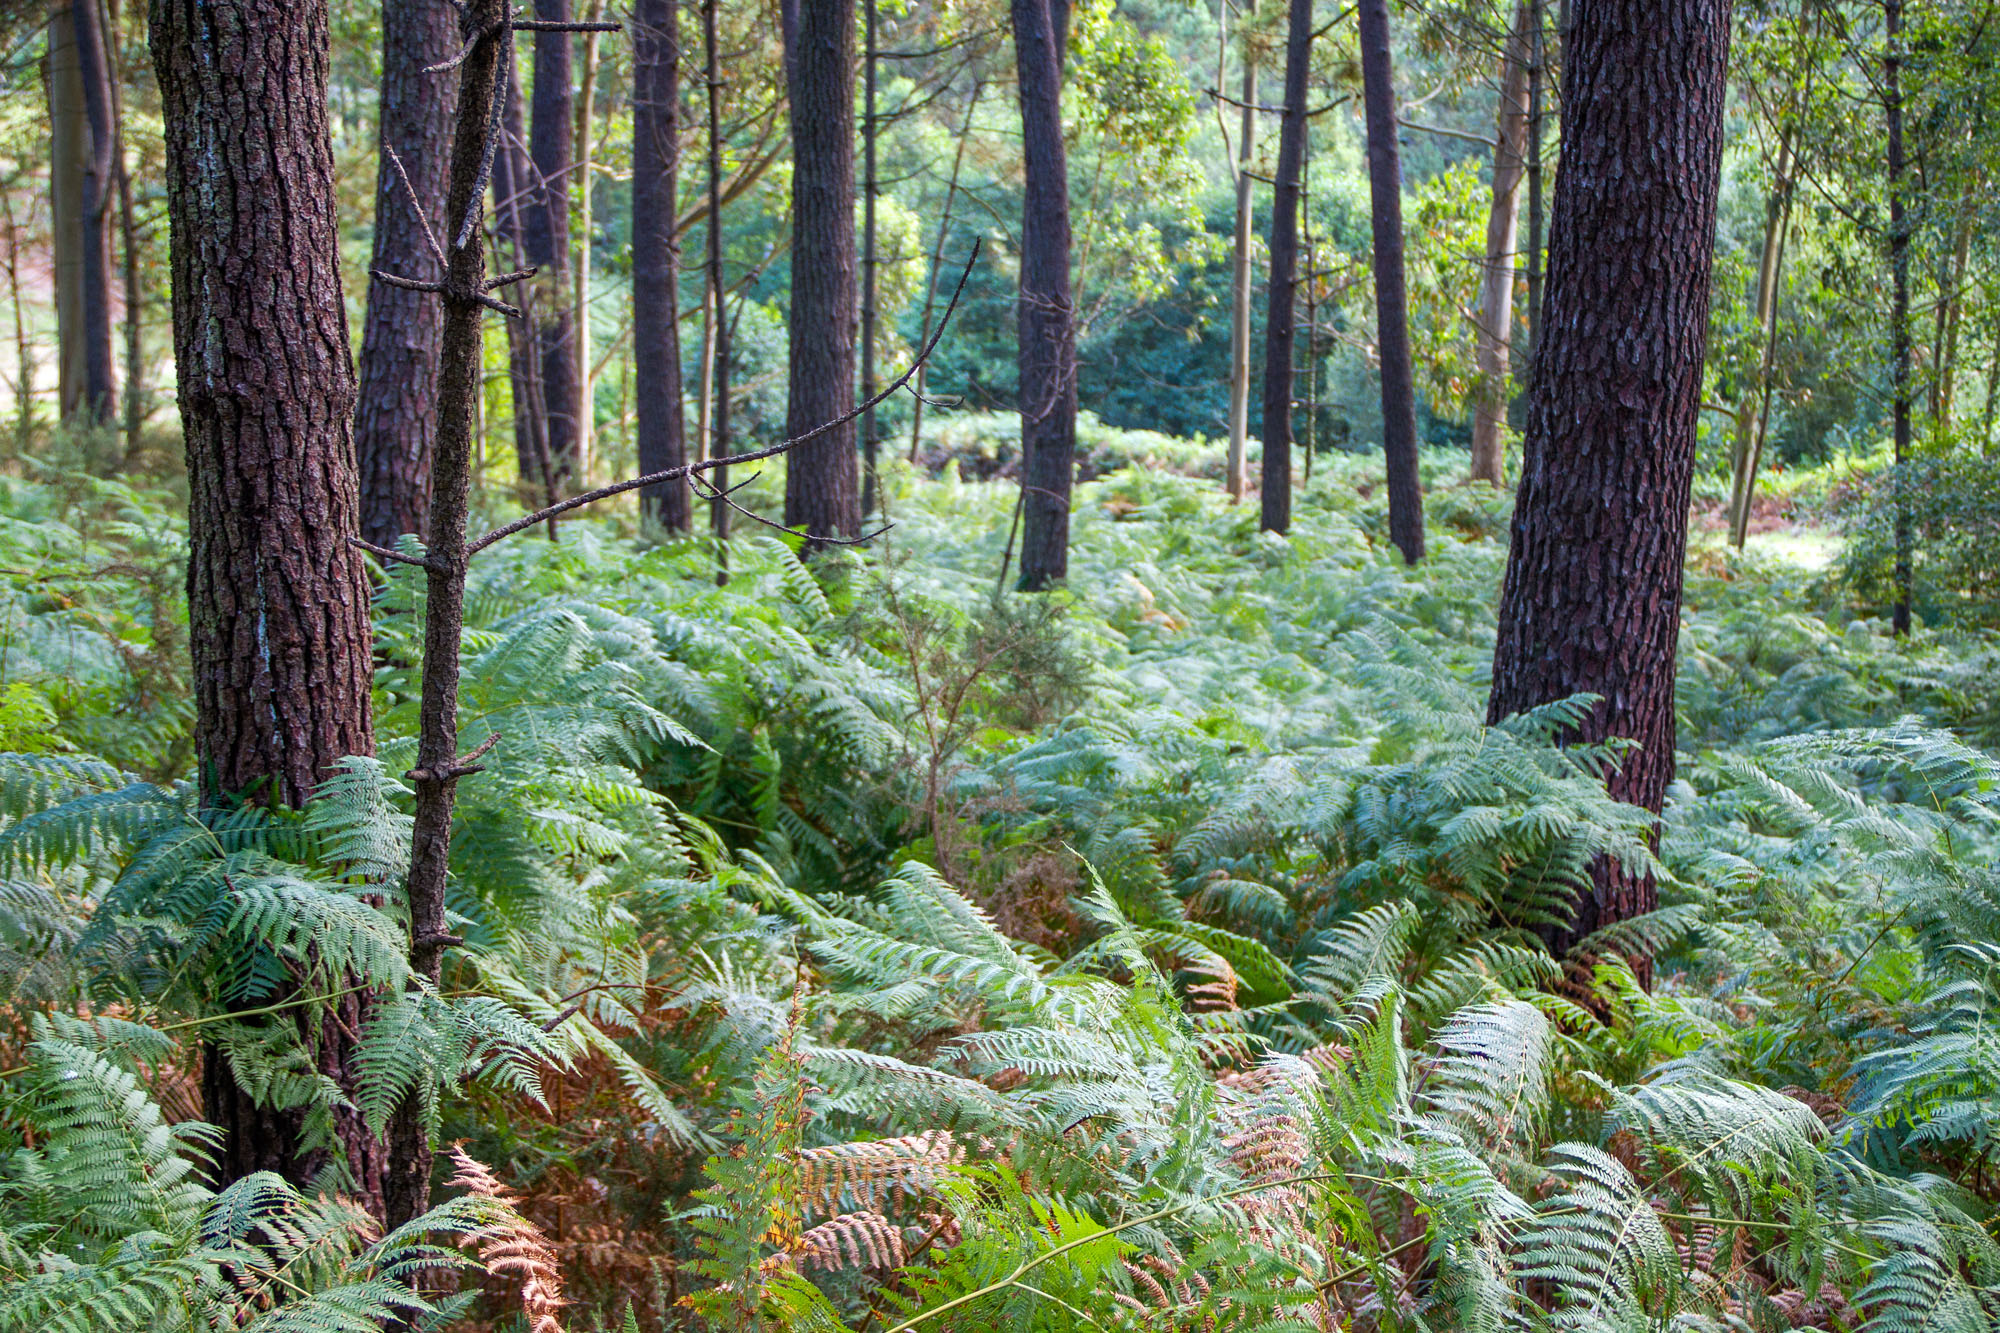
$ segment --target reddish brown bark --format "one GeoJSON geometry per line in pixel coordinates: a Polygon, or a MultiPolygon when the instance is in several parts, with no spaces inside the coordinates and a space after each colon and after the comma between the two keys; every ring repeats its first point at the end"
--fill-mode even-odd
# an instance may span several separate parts
{"type": "MultiPolygon", "coordinates": [[[[450,6],[426,0],[391,1],[382,7],[382,74],[372,268],[431,281],[441,276],[424,234],[442,231],[447,147],[456,92],[456,71],[426,74],[424,68],[446,61],[457,51],[457,22],[450,6]],[[398,158],[408,177],[408,189],[393,165],[398,158]]],[[[355,447],[361,499],[361,536],[387,547],[402,533],[425,534],[428,512],[430,470],[436,424],[436,369],[443,315],[436,297],[375,281],[369,287],[360,354],[355,447]]]]}
{"type": "MultiPolygon", "coordinates": [[[[327,12],[325,4],[248,0],[155,0],[151,13],[152,46],[165,117],[176,359],[189,484],[189,607],[201,790],[210,799],[241,795],[297,807],[342,756],[372,753],[368,588],[360,558],[348,543],[359,509],[350,431],[355,391],[339,275],[333,163],[326,116],[327,12]]],[[[302,1115],[263,1105],[237,1083],[219,1052],[211,1051],[204,1070],[204,1116],[226,1131],[215,1164],[223,1180],[268,1168],[304,1184],[323,1163],[298,1151],[302,1115]]],[[[349,1112],[337,1124],[360,1196],[380,1206],[382,1151],[349,1112]]],[[[319,1032],[318,1066],[351,1088],[347,1034],[331,1020],[319,1032]]]]}
{"type": "Polygon", "coordinates": [[[1263,446],[1260,483],[1261,525],[1265,531],[1288,532],[1292,505],[1291,420],[1296,319],[1295,304],[1301,188],[1307,127],[1305,102],[1313,32],[1312,0],[1290,0],[1279,152],[1275,177],[1269,245],[1271,260],[1266,330],[1266,353],[1262,384],[1263,446]]]}
{"type": "MultiPolygon", "coordinates": [[[[534,76],[529,128],[531,170],[523,207],[526,261],[537,268],[530,308],[539,367],[546,459],[557,488],[577,470],[582,396],[576,362],[570,264],[570,200],[573,168],[574,94],[572,87],[572,35],[566,32],[538,31],[534,35],[534,76]]],[[[570,0],[535,0],[536,19],[567,23],[573,18],[570,0]]]]}
{"type": "MultiPolygon", "coordinates": [[[[1676,649],[1722,145],[1729,16],[1727,0],[1607,0],[1576,10],[1565,59],[1565,139],[1554,194],[1547,291],[1495,654],[1489,714],[1494,720],[1580,692],[1602,695],[1575,739],[1628,738],[1639,745],[1609,781],[1613,796],[1658,812],[1674,770],[1676,649]]],[[[1603,925],[1650,911],[1657,901],[1653,882],[1603,862],[1568,925],[1545,932],[1558,954],[1603,925]]]]}

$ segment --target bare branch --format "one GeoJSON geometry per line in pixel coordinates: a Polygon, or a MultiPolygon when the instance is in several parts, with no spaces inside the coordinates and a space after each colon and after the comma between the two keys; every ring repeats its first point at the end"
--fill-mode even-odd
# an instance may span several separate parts
{"type": "Polygon", "coordinates": [[[436,294],[444,290],[443,282],[415,280],[372,268],[369,271],[371,278],[392,287],[406,290],[436,294]]]}
{"type": "Polygon", "coordinates": [[[354,535],[349,535],[347,539],[350,545],[374,555],[384,560],[407,564],[428,570],[433,567],[428,558],[407,555],[399,551],[378,545],[354,535]]]}
{"type": "Polygon", "coordinates": [[[432,66],[425,67],[422,72],[429,74],[442,73],[458,67],[472,54],[479,44],[507,26],[507,20],[501,19],[487,25],[467,41],[458,53],[448,60],[432,66]]]}
{"type": "Polygon", "coordinates": [[[854,420],[903,389],[934,352],[950,322],[980,252],[981,241],[977,237],[943,317],[931,339],[895,381],[845,415],[791,438],[759,450],[696,462],[601,487],[553,504],[492,530],[466,546],[465,553],[468,557],[500,540],[555,517],[560,514],[632,489],[670,482],[715,469],[762,460],[788,452],[796,446],[854,420]]]}
{"type": "Polygon", "coordinates": [[[886,524],[876,531],[851,539],[839,538],[828,535],[815,536],[807,531],[790,528],[759,515],[728,497],[749,482],[741,483],[724,491],[698,475],[691,474],[685,479],[697,498],[709,500],[720,500],[733,511],[758,523],[787,535],[828,545],[845,546],[860,546],[887,532],[894,524],[886,524]]]}
{"type": "Polygon", "coordinates": [[[430,226],[426,212],[416,193],[399,156],[392,145],[385,142],[383,146],[408,197],[423,234],[427,247],[442,269],[448,267],[444,252],[430,226]]]}

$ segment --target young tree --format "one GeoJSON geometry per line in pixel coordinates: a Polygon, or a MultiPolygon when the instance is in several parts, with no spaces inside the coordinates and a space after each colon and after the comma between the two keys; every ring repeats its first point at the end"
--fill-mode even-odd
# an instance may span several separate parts
{"type": "Polygon", "coordinates": [[[1884,0],[1883,102],[1886,125],[1886,185],[1889,207],[1888,243],[1892,281],[1890,318],[1893,454],[1896,472],[1892,479],[1894,512],[1894,601],[1891,627],[1898,636],[1910,633],[1913,589],[1913,540],[1903,472],[1912,446],[1912,347],[1910,301],[1910,254],[1911,228],[1908,213],[1902,88],[1902,0],[1884,0]]]}
{"type": "Polygon", "coordinates": [[[1530,5],[1518,5],[1501,56],[1500,87],[1492,177],[1492,204],[1489,212],[1475,329],[1477,379],[1470,450],[1470,476],[1498,487],[1505,483],[1505,462],[1502,434],[1506,419],[1520,195],[1528,131],[1527,83],[1532,51],[1530,5]]]}
{"type": "MultiPolygon", "coordinates": [[[[793,148],[791,290],[787,435],[793,437],[848,416],[854,408],[856,280],[854,146],[855,40],[853,0],[785,0],[785,53],[793,148]]],[[[856,432],[851,422],[819,434],[787,458],[784,525],[808,533],[807,552],[827,538],[853,538],[860,533],[856,432]]]]}
{"type": "MultiPolygon", "coordinates": [[[[443,314],[435,298],[376,279],[370,284],[362,332],[355,442],[361,501],[361,534],[375,544],[392,545],[400,533],[424,534],[428,517],[429,477],[435,428],[435,377],[443,314]]],[[[427,261],[426,228],[433,234],[443,226],[443,193],[455,83],[449,72],[425,73],[426,68],[449,60],[457,48],[456,18],[449,6],[424,0],[392,1],[382,6],[382,72],[372,266],[375,271],[403,271],[427,261]]]]}
{"type": "MultiPolygon", "coordinates": [[[[1241,500],[1247,489],[1248,408],[1251,354],[1251,260],[1253,224],[1253,166],[1258,85],[1257,55],[1246,34],[1243,44],[1238,136],[1234,165],[1235,207],[1231,275],[1231,317],[1229,431],[1225,486],[1232,502],[1241,500]]],[[[1255,0],[1248,0],[1244,12],[1251,19],[1256,15],[1255,0]]],[[[1225,0],[1220,10],[1224,22],[1231,4],[1225,0]]],[[[1218,88],[1221,83],[1221,71],[1218,67],[1218,88]]]]}
{"type": "MultiPolygon", "coordinates": [[[[706,296],[710,334],[708,350],[708,429],[705,443],[709,459],[729,456],[731,445],[731,380],[733,332],[727,309],[722,223],[723,193],[720,50],[717,12],[719,0],[702,0],[706,104],[706,296]]],[[[716,492],[710,502],[710,526],[717,543],[718,583],[727,582],[727,544],[731,528],[731,512],[725,493],[730,485],[726,465],[708,476],[716,492]]]]}
{"type": "MultiPolygon", "coordinates": [[[[334,167],[327,122],[328,13],[324,0],[277,5],[265,0],[154,0],[150,33],[165,122],[175,347],[189,484],[189,605],[200,788],[208,801],[242,798],[298,807],[341,757],[373,752],[368,579],[350,542],[359,514],[351,441],[355,389],[339,273],[334,167]]],[[[219,1044],[203,1063],[204,1118],[224,1130],[215,1166],[224,1181],[269,1169],[303,1185],[320,1171],[319,1154],[298,1154],[303,1114],[269,1105],[239,1084],[219,1044]]],[[[358,1025],[359,997],[350,996],[321,1024],[316,1071],[351,1089],[352,1032],[358,1025]]],[[[335,1118],[359,1195],[380,1208],[382,1148],[351,1111],[335,1118]]]]}
{"type": "MultiPolygon", "coordinates": [[[[1489,709],[1491,721],[1583,692],[1601,696],[1578,730],[1577,740],[1625,738],[1638,745],[1609,780],[1613,796],[1658,812],[1675,759],[1675,661],[1724,127],[1728,0],[1601,0],[1577,9],[1565,56],[1563,153],[1556,181],[1547,294],[1497,636],[1489,709]]],[[[1545,934],[1559,956],[1600,926],[1650,911],[1657,900],[1652,880],[1601,861],[1569,924],[1545,934]]]]}
{"type": "Polygon", "coordinates": [[[1071,233],[1066,159],[1061,118],[1061,79],[1069,16],[1069,0],[1010,0],[1022,123],[1025,179],[1017,312],[1019,397],[1022,426],[1023,526],[1019,582],[1025,590],[1043,590],[1066,577],[1077,402],[1073,303],[1070,272],[1071,233]]]}
{"type": "MultiPolygon", "coordinates": [[[[638,466],[643,475],[678,467],[686,461],[678,317],[679,247],[676,230],[680,119],[680,42],[677,0],[636,0],[631,13],[634,70],[631,205],[633,284],[633,344],[638,466]]],[[[692,511],[685,485],[661,485],[642,490],[641,505],[653,520],[674,533],[689,531],[692,511]]]]}
{"type": "MultiPolygon", "coordinates": [[[[577,470],[582,402],[574,348],[575,324],[570,273],[570,205],[573,167],[574,93],[572,87],[572,35],[566,30],[539,30],[535,32],[533,85],[529,129],[531,169],[524,205],[524,234],[527,263],[538,269],[531,304],[546,442],[546,462],[556,489],[577,470]]],[[[572,22],[570,0],[534,0],[537,20],[555,25],[572,22]]]]}
{"type": "MultiPolygon", "coordinates": [[[[864,109],[862,125],[863,155],[863,232],[861,254],[860,396],[865,404],[874,397],[877,386],[877,352],[880,261],[878,226],[879,179],[878,160],[880,121],[878,110],[879,18],[877,0],[864,0],[864,109]]],[[[875,512],[879,504],[879,444],[875,407],[866,406],[859,421],[863,456],[861,511],[864,515],[875,512]]]]}
{"type": "MultiPolygon", "coordinates": [[[[1407,563],[1416,564],[1423,556],[1424,538],[1419,480],[1401,213],[1401,173],[1387,0],[1359,0],[1358,8],[1370,185],[1373,254],[1390,535],[1407,563]]],[[[1266,387],[1266,467],[1269,472],[1273,432],[1268,417],[1272,395],[1266,387]]],[[[1266,527],[1271,526],[1268,497],[1266,527]]]]}
{"type": "MultiPolygon", "coordinates": [[[[526,118],[517,56],[510,45],[502,58],[506,63],[506,90],[499,141],[495,147],[492,168],[493,230],[495,245],[506,249],[511,269],[527,267],[527,222],[534,169],[527,151],[526,118]]],[[[531,319],[507,320],[510,390],[518,479],[523,493],[541,495],[544,504],[555,499],[554,475],[551,469],[536,329],[531,319]]],[[[521,306],[531,311],[536,290],[532,287],[521,292],[521,306]]]]}
{"type": "Polygon", "coordinates": [[[1313,32],[1313,0],[1290,0],[1279,152],[1275,179],[1269,245],[1271,261],[1262,390],[1263,442],[1261,477],[1261,525],[1265,531],[1288,532],[1291,514],[1291,421],[1299,212],[1307,126],[1306,100],[1313,32]]]}

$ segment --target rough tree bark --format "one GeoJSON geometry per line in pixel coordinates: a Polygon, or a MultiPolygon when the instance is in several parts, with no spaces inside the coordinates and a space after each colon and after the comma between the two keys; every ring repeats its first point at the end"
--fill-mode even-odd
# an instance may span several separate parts
{"type": "Polygon", "coordinates": [[[78,0],[70,8],[87,125],[87,147],[82,178],[82,308],[85,383],[81,410],[93,426],[113,423],[116,409],[111,307],[111,209],[117,178],[117,128],[113,108],[112,74],[98,0],[78,0]]]}
{"type": "MultiPolygon", "coordinates": [[[[427,524],[431,459],[435,428],[436,367],[444,313],[434,297],[377,281],[370,283],[362,335],[354,442],[361,497],[361,536],[378,545],[391,546],[401,533],[425,534],[427,524]]],[[[450,6],[429,0],[392,0],[382,6],[382,75],[372,268],[428,278],[433,264],[424,232],[441,230],[451,113],[457,95],[454,73],[425,74],[425,68],[448,60],[457,51],[457,22],[450,6]],[[408,176],[408,189],[394,166],[397,158],[408,176]]]]}
{"type": "MultiPolygon", "coordinates": [[[[1237,151],[1234,165],[1235,207],[1231,278],[1231,303],[1230,390],[1226,488],[1232,502],[1240,502],[1247,490],[1247,452],[1251,341],[1253,194],[1253,150],[1255,137],[1258,72],[1255,51],[1245,36],[1243,51],[1237,151]]],[[[1256,11],[1255,0],[1249,0],[1244,12],[1253,19],[1256,11]]]]}
{"type": "Polygon", "coordinates": [[[1903,474],[1912,446],[1912,347],[1910,301],[1910,227],[1907,215],[1904,113],[1900,84],[1902,60],[1901,41],[1902,0],[1884,0],[1885,40],[1883,93],[1887,140],[1887,186],[1890,220],[1888,240],[1892,272],[1892,294],[1890,318],[1893,447],[1896,470],[1892,479],[1894,512],[1894,602],[1891,627],[1898,637],[1911,630],[1913,590],[1912,530],[1903,474]]]}
{"type": "MultiPolygon", "coordinates": [[[[1387,0],[1359,0],[1358,7],[1370,184],[1373,255],[1390,536],[1408,564],[1416,564],[1423,556],[1424,540],[1407,312],[1401,208],[1401,173],[1387,0]]],[[[1271,455],[1270,390],[1266,388],[1266,468],[1271,455]]]]}
{"type": "Polygon", "coordinates": [[[1313,32],[1313,0],[1290,0],[1279,151],[1274,184],[1270,237],[1270,271],[1262,395],[1261,528],[1282,534],[1288,531],[1292,511],[1291,421],[1299,217],[1306,132],[1306,97],[1313,32]]]}
{"type": "MultiPolygon", "coordinates": [[[[570,269],[570,195],[572,190],[574,109],[571,33],[560,31],[536,31],[534,47],[534,73],[529,132],[532,171],[523,211],[527,263],[537,268],[532,304],[548,465],[555,490],[575,473],[578,461],[581,388],[576,371],[575,326],[570,269]]],[[[571,0],[535,0],[535,16],[544,22],[571,22],[571,0]]]]}
{"type": "Polygon", "coordinates": [[[1068,0],[1011,0],[1011,19],[1016,51],[1018,92],[1022,118],[1025,179],[1017,312],[1019,397],[1022,422],[1023,531],[1020,558],[1020,587],[1032,591],[1044,589],[1066,578],[1077,403],[1073,302],[1070,271],[1071,233],[1065,148],[1061,120],[1061,81],[1069,11],[1068,0]]]}
{"type": "Polygon", "coordinates": [[[1502,54],[1492,189],[1475,329],[1477,382],[1470,450],[1470,478],[1502,487],[1505,479],[1503,432],[1508,404],[1514,285],[1518,266],[1517,245],[1520,196],[1528,133],[1527,83],[1531,53],[1530,6],[1518,5],[1502,54]]]}
{"type": "MultiPolygon", "coordinates": [[[[786,0],[786,63],[794,154],[787,436],[798,436],[854,410],[857,294],[854,223],[854,7],[851,0],[786,0]]],[[[784,523],[808,534],[805,552],[818,548],[821,538],[853,538],[861,531],[855,428],[848,424],[829,431],[793,451],[787,460],[784,523]]]]}
{"type": "MultiPolygon", "coordinates": [[[[1627,738],[1639,745],[1609,780],[1613,796],[1658,812],[1674,769],[1676,651],[1724,125],[1728,0],[1597,0],[1577,8],[1564,58],[1564,147],[1555,185],[1547,294],[1498,629],[1489,712],[1492,721],[1585,691],[1601,696],[1573,739],[1627,738]]],[[[1559,957],[1599,927],[1652,910],[1657,900],[1654,884],[1601,861],[1570,922],[1543,934],[1559,957]]]]}
{"type": "MultiPolygon", "coordinates": [[[[707,297],[712,335],[709,342],[709,426],[707,446],[711,459],[729,456],[731,444],[730,421],[732,330],[727,311],[723,237],[723,195],[720,61],[717,0],[702,0],[704,44],[707,138],[707,201],[706,241],[707,297]]],[[[717,544],[718,584],[727,583],[727,544],[731,528],[731,511],[723,494],[730,486],[727,466],[711,472],[708,479],[717,492],[710,502],[710,527],[717,544]]]]}
{"type": "Polygon", "coordinates": [[[80,28],[96,29],[80,12],[91,8],[91,0],[55,10],[49,21],[44,70],[51,124],[51,213],[58,342],[59,416],[64,423],[92,423],[106,419],[97,412],[110,392],[109,259],[94,110],[101,87],[93,89],[95,62],[80,43],[80,28]]]}
{"type": "MultiPolygon", "coordinates": [[[[368,587],[360,557],[348,544],[359,514],[351,443],[355,389],[339,274],[334,172],[327,122],[328,15],[325,0],[153,0],[150,33],[165,122],[175,347],[189,482],[189,600],[200,785],[209,800],[244,795],[297,807],[340,757],[373,752],[368,587]]],[[[265,1106],[238,1086],[221,1052],[211,1049],[203,1071],[204,1117],[225,1131],[215,1165],[222,1180],[271,1169],[303,1185],[324,1163],[295,1151],[303,1116],[265,1106]]],[[[351,1112],[336,1119],[357,1193],[379,1213],[384,1154],[351,1112]]],[[[318,1032],[318,1068],[345,1088],[356,1085],[349,1060],[360,997],[349,997],[318,1032]]]]}
{"type": "MultiPolygon", "coordinates": [[[[634,68],[632,170],[633,339],[638,466],[642,476],[681,465],[686,459],[678,312],[679,245],[675,231],[679,154],[680,42],[677,0],[636,0],[631,15],[634,68]]],[[[685,534],[692,524],[688,488],[675,484],[643,488],[640,501],[644,512],[667,530],[685,534]]]]}

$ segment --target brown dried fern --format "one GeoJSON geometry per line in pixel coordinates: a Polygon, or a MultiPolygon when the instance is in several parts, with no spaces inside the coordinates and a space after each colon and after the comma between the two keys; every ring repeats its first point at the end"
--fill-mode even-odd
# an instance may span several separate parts
{"type": "Polygon", "coordinates": [[[447,1185],[493,1201],[499,1209],[495,1221],[465,1239],[465,1244],[476,1244],[481,1264],[490,1273],[519,1283],[521,1307],[530,1333],[563,1333],[555,1313],[565,1305],[562,1293],[561,1273],[556,1255],[539,1228],[518,1212],[518,1201],[489,1169],[454,1144],[448,1151],[456,1171],[447,1185]]]}

